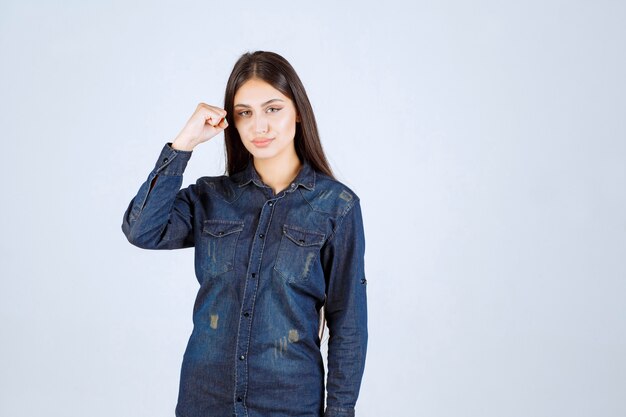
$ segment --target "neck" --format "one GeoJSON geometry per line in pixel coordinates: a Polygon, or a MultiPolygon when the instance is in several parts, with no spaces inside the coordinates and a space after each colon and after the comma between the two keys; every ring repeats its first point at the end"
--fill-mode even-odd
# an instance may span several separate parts
{"type": "Polygon", "coordinates": [[[264,159],[254,158],[253,162],[256,170],[264,183],[272,188],[275,194],[276,194],[288,187],[291,182],[295,179],[302,166],[302,164],[295,153],[293,154],[278,158],[264,159]]]}

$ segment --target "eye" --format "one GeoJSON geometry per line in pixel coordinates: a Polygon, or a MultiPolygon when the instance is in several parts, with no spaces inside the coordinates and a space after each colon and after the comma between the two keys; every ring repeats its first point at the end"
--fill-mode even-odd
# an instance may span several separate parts
{"type": "Polygon", "coordinates": [[[239,112],[238,115],[243,116],[241,117],[248,115],[246,114],[250,112],[248,111],[241,111],[243,112],[239,112]]]}
{"type": "Polygon", "coordinates": [[[267,109],[269,110],[268,111],[272,112],[270,113],[275,113],[281,110],[281,108],[277,108],[271,107],[267,109]],[[275,111],[270,111],[270,110],[274,110],[275,111]]]}

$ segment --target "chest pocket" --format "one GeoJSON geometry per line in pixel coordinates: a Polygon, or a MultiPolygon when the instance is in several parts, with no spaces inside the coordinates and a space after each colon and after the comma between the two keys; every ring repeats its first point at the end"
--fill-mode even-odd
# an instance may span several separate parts
{"type": "Polygon", "coordinates": [[[204,221],[203,225],[202,236],[206,244],[205,255],[202,260],[203,268],[209,276],[215,276],[229,271],[234,268],[234,260],[237,241],[244,227],[244,221],[210,219],[204,221]]]}
{"type": "Polygon", "coordinates": [[[316,231],[308,230],[295,226],[283,224],[282,236],[274,268],[283,278],[289,282],[295,282],[302,281],[307,279],[314,264],[318,259],[320,249],[324,242],[325,234],[316,231]]]}

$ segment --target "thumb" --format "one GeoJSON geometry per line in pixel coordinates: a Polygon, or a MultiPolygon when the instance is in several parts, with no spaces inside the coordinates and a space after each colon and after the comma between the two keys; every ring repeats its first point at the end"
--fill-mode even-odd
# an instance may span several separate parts
{"type": "Polygon", "coordinates": [[[221,117],[218,122],[214,122],[214,120],[211,121],[213,122],[208,122],[213,126],[217,128],[224,129],[225,129],[228,127],[228,123],[226,119],[226,117],[221,117]]]}
{"type": "Polygon", "coordinates": [[[225,128],[228,124],[226,120],[225,116],[221,117],[210,114],[209,113],[206,117],[205,122],[206,123],[210,124],[211,126],[218,127],[221,125],[225,128]]]}

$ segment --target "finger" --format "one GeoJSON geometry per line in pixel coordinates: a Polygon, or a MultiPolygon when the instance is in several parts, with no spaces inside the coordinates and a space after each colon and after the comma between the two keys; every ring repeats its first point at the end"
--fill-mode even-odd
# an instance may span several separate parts
{"type": "Polygon", "coordinates": [[[218,114],[217,116],[213,116],[209,119],[211,119],[211,125],[215,126],[219,126],[225,128],[228,126],[228,121],[227,121],[225,112],[222,114],[218,114]]]}
{"type": "Polygon", "coordinates": [[[224,117],[226,117],[227,113],[224,109],[220,108],[221,107],[210,106],[210,108],[211,112],[217,116],[218,120],[224,117]]]}
{"type": "Polygon", "coordinates": [[[196,112],[203,118],[205,124],[208,124],[215,127],[219,124],[222,118],[226,116],[226,111],[219,107],[209,105],[202,102],[198,104],[196,112]]]}
{"type": "Polygon", "coordinates": [[[221,117],[219,114],[217,114],[210,112],[212,113],[207,113],[205,116],[205,123],[207,123],[211,125],[212,126],[216,126],[219,124],[221,117]]]}

